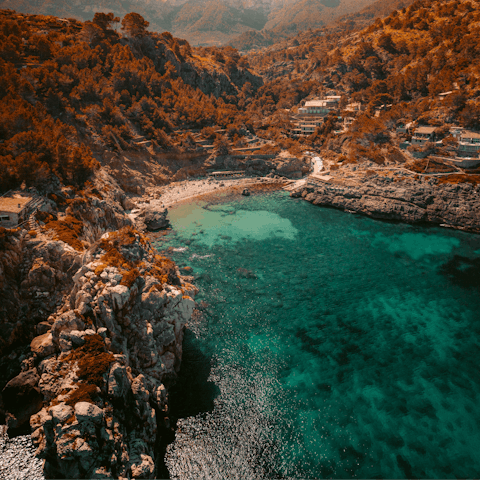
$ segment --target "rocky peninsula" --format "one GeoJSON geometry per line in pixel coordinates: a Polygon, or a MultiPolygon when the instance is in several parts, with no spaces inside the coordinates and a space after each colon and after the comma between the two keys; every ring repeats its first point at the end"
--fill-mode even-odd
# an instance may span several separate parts
{"type": "MultiPolygon", "coordinates": [[[[345,170],[340,172],[331,172],[311,176],[306,184],[291,192],[292,197],[301,197],[312,204],[336,208],[352,213],[359,213],[373,218],[411,223],[428,223],[480,233],[480,206],[478,201],[480,186],[474,183],[462,182],[442,181],[443,176],[420,176],[397,171],[384,172],[379,174],[372,171],[358,171],[348,174],[345,170]]],[[[449,178],[455,180],[455,175],[449,178]]]]}

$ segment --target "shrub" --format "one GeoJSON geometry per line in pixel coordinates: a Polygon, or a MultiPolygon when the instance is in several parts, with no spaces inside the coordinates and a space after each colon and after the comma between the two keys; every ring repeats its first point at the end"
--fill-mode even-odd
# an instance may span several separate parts
{"type": "Polygon", "coordinates": [[[55,233],[55,239],[63,241],[78,251],[83,251],[84,249],[82,242],[80,241],[80,237],[82,234],[84,226],[83,222],[71,216],[67,216],[64,220],[60,221],[56,220],[49,221],[44,227],[48,230],[53,230],[55,233]]]}

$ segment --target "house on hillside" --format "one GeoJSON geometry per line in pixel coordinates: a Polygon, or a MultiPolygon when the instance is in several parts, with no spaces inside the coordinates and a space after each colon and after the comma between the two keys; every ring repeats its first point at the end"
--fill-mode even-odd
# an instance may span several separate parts
{"type": "Polygon", "coordinates": [[[459,157],[478,157],[480,150],[480,133],[466,130],[464,130],[459,134],[458,141],[458,149],[457,153],[459,157]]]}
{"type": "Polygon", "coordinates": [[[424,145],[428,142],[433,142],[435,139],[435,133],[436,127],[421,126],[415,129],[413,136],[411,141],[412,145],[424,145]]]}
{"type": "Polygon", "coordinates": [[[348,103],[344,110],[349,112],[353,112],[357,113],[362,111],[364,108],[362,104],[363,103],[358,102],[348,103]]]}
{"type": "Polygon", "coordinates": [[[34,200],[32,196],[24,196],[16,194],[14,196],[4,197],[0,197],[0,226],[7,228],[14,228],[20,223],[26,220],[29,212],[34,200]]]}
{"type": "Polygon", "coordinates": [[[296,136],[303,135],[305,136],[314,133],[315,129],[323,124],[325,118],[330,112],[338,110],[341,96],[328,96],[321,99],[310,100],[306,102],[304,106],[299,108],[296,115],[292,116],[291,121],[294,126],[291,133],[296,136]]]}

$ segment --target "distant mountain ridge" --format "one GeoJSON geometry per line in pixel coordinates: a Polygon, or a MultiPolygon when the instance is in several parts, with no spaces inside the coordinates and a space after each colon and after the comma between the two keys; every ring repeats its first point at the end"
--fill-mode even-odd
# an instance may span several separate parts
{"type": "MultiPolygon", "coordinates": [[[[271,18],[262,31],[254,30],[249,30],[230,40],[228,44],[242,51],[246,51],[256,48],[267,47],[286,39],[299,32],[309,29],[328,28],[330,33],[346,30],[355,30],[365,28],[376,18],[387,16],[395,10],[409,6],[415,0],[382,0],[358,2],[358,6],[364,5],[363,7],[349,13],[339,15],[339,10],[331,10],[322,9],[324,5],[331,6],[339,4],[338,0],[324,0],[320,2],[313,0],[302,0],[297,3],[284,8],[276,14],[276,18],[271,18]],[[314,20],[320,16],[324,19],[321,22],[314,20]],[[300,28],[297,27],[297,22],[300,22],[300,28]],[[319,9],[316,15],[315,9],[319,9]]],[[[346,9],[346,5],[338,6],[342,9],[346,9]]]]}
{"type": "Polygon", "coordinates": [[[197,0],[71,0],[67,3],[62,0],[0,0],[0,9],[11,9],[24,13],[51,15],[82,20],[91,20],[95,12],[111,12],[120,17],[133,11],[142,15],[150,24],[149,31],[169,31],[176,36],[187,39],[192,45],[214,45],[227,44],[234,38],[248,31],[259,32],[265,30],[271,30],[293,34],[309,28],[316,28],[329,24],[340,16],[353,13],[372,3],[372,0],[197,0]]]}

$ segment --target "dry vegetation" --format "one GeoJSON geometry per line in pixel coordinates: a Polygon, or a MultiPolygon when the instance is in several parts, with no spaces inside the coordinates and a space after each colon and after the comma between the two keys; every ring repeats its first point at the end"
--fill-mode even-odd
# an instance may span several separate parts
{"type": "Polygon", "coordinates": [[[101,336],[96,334],[85,337],[85,344],[71,351],[63,360],[68,365],[76,365],[78,378],[83,382],[78,384],[78,388],[70,393],[66,401],[67,405],[73,405],[81,401],[94,403],[94,398],[98,396],[99,387],[103,387],[105,382],[104,377],[111,363],[115,362],[115,357],[111,353],[107,351],[103,340],[101,336]]]}
{"type": "Polygon", "coordinates": [[[44,228],[47,230],[52,230],[56,233],[54,239],[63,241],[78,251],[83,251],[84,247],[80,239],[81,238],[84,226],[83,222],[72,216],[66,216],[64,220],[51,220],[46,223],[44,228]]]}
{"type": "Polygon", "coordinates": [[[108,239],[102,239],[100,243],[100,248],[105,252],[100,259],[101,263],[95,271],[95,275],[100,275],[107,266],[113,266],[117,268],[122,276],[121,284],[131,287],[142,272],[146,275],[150,275],[159,280],[161,284],[172,283],[176,281],[176,270],[174,262],[167,258],[157,254],[148,247],[148,240],[131,227],[125,227],[118,231],[110,233],[108,239]],[[152,264],[139,260],[133,261],[126,258],[123,247],[133,244],[138,238],[145,248],[146,246],[155,259],[152,264]]]}

